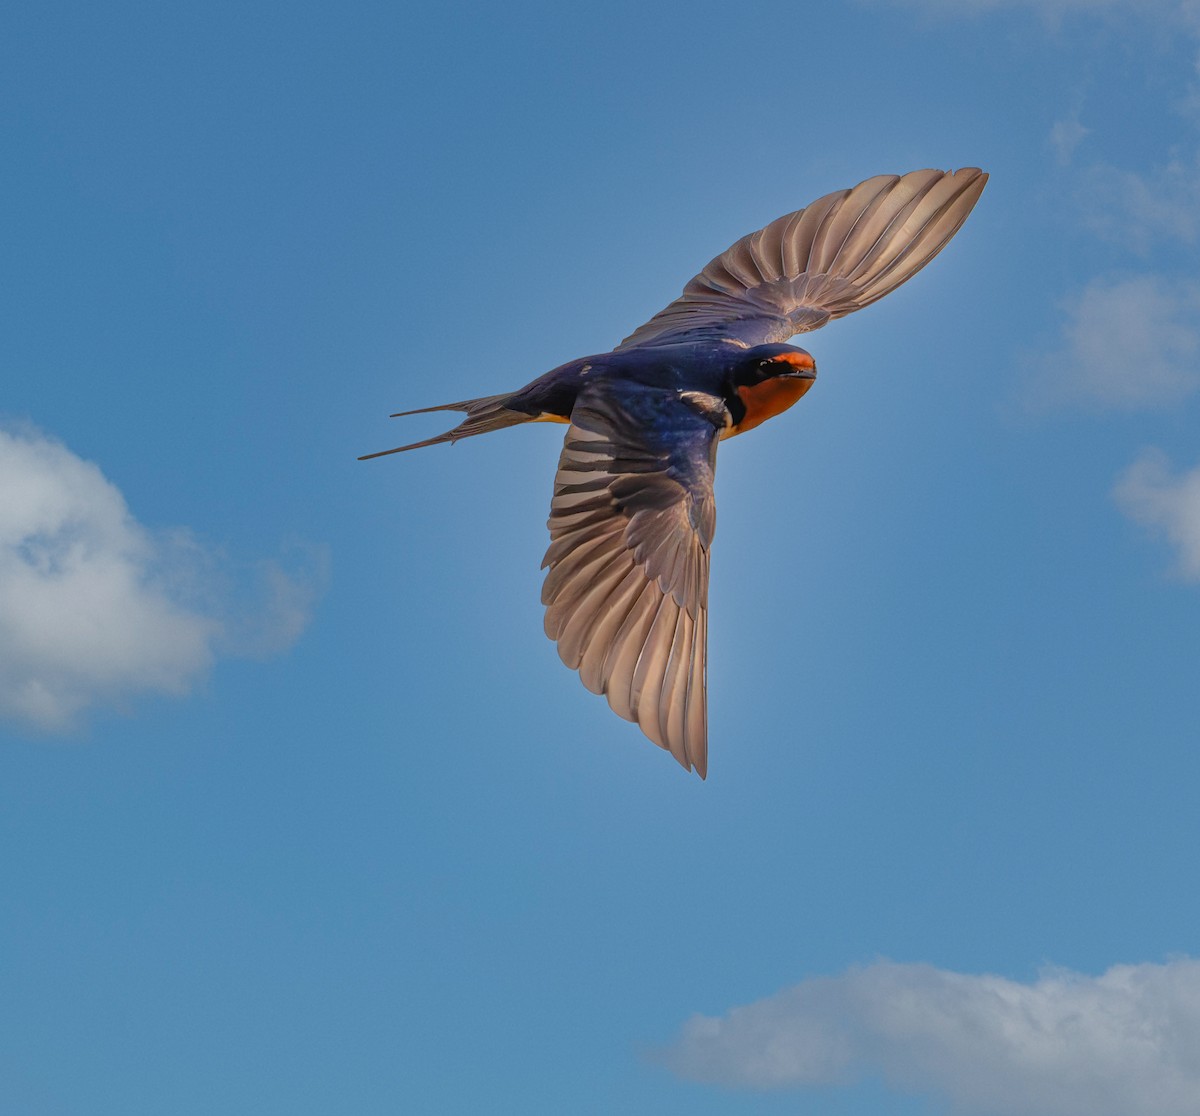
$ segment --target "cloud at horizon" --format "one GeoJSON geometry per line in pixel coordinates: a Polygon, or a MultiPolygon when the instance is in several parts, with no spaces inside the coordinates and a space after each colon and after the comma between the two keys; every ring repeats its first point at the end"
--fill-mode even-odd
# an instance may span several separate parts
{"type": "Polygon", "coordinates": [[[184,696],[203,678],[219,655],[261,656],[280,653],[295,643],[307,624],[324,579],[325,555],[320,549],[299,547],[286,567],[274,559],[237,567],[217,548],[199,542],[187,529],[151,530],[134,519],[121,492],[95,466],[36,428],[0,428],[0,484],[6,496],[0,508],[0,717],[42,732],[63,733],[79,728],[88,710],[97,707],[124,708],[138,695],[184,696]]]}
{"type": "Polygon", "coordinates": [[[658,1052],[656,1059],[681,1078],[725,1087],[770,1090],[846,1085],[876,1074],[898,1091],[940,1097],[963,1113],[996,1116],[1193,1116],[1200,1108],[1200,961],[1183,958],[1160,964],[1115,965],[1096,978],[1064,969],[1046,969],[1028,984],[997,976],[956,973],[927,965],[882,961],[832,977],[817,977],[716,1018],[694,1015],[673,1044],[658,1052]]]}

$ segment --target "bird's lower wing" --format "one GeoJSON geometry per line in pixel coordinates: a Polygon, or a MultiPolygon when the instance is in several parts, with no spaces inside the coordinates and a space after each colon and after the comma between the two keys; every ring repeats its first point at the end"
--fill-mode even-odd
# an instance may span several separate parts
{"type": "Polygon", "coordinates": [[[614,712],[638,724],[649,738],[704,778],[707,759],[707,725],[705,688],[709,551],[716,522],[712,488],[721,401],[632,385],[596,383],[581,394],[574,409],[557,472],[549,522],[551,542],[542,567],[549,567],[542,594],[547,635],[557,642],[560,656],[592,692],[605,694],[614,712]]]}
{"type": "Polygon", "coordinates": [[[953,237],[976,204],[989,176],[975,167],[956,171],[920,170],[900,176],[878,175],[851,189],[832,193],[744,238],[712,261],[686,285],[682,295],[624,340],[618,349],[694,340],[726,340],[752,345],[780,342],[870,304],[896,288],[925,266],[953,237]]]}

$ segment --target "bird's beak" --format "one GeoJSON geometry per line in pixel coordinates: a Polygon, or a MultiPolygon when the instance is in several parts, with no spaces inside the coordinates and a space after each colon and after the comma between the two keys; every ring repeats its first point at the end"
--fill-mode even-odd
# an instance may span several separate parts
{"type": "Polygon", "coordinates": [[[809,353],[801,351],[787,353],[778,361],[783,367],[777,375],[782,378],[812,381],[816,379],[816,366],[815,361],[809,353]]]}
{"type": "Polygon", "coordinates": [[[816,371],[815,366],[811,368],[798,368],[784,375],[786,379],[793,381],[791,389],[795,394],[797,400],[805,396],[816,380],[816,371]]]}

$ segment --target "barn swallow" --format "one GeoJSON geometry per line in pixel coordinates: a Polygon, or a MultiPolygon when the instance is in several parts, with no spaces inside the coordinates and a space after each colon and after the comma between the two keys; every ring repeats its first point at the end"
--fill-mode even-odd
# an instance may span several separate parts
{"type": "Polygon", "coordinates": [[[467,418],[442,435],[366,456],[362,460],[465,438],[524,423],[546,421],[569,424],[554,483],[542,594],[546,633],[589,690],[605,695],[614,713],[638,724],[646,736],[704,779],[707,768],[706,654],[709,559],[715,525],[713,481],[718,443],[755,427],[794,405],[812,387],[817,369],[811,353],[783,342],[874,302],[913,276],[949,242],[975,206],[989,176],[975,167],[955,171],[919,170],[901,176],[881,175],[823,197],[739,240],[696,275],[676,299],[610,351],[564,363],[519,390],[400,413],[391,417],[440,411],[464,412],[467,418]]]}

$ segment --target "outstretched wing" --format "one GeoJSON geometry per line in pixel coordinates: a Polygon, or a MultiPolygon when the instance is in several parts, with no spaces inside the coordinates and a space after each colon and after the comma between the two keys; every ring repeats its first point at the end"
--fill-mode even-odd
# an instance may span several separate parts
{"type": "Polygon", "coordinates": [[[951,172],[924,169],[899,176],[882,175],[868,179],[852,189],[832,193],[742,239],[711,262],[687,284],[682,295],[625,339],[618,348],[702,340],[728,340],[751,345],[780,342],[870,304],[906,281],[929,262],[952,238],[976,204],[989,176],[975,167],[951,172]]]}
{"type": "Polygon", "coordinates": [[[717,397],[601,381],[582,391],[574,407],[557,473],[549,521],[551,542],[542,566],[549,568],[542,592],[547,636],[557,641],[560,656],[592,692],[605,694],[615,713],[638,724],[645,734],[684,765],[705,777],[707,744],[705,685],[709,551],[715,527],[713,481],[718,433],[724,418],[724,405],[717,397]]]}

